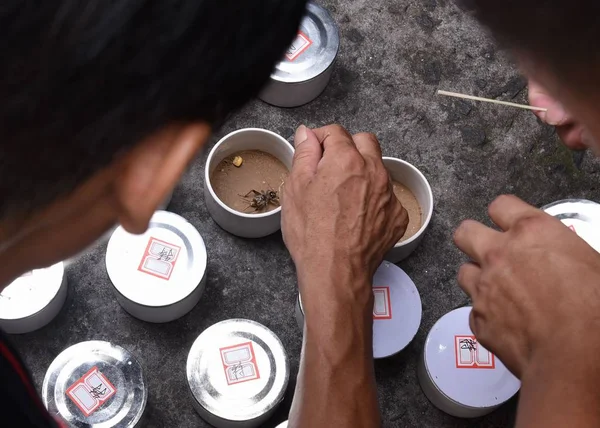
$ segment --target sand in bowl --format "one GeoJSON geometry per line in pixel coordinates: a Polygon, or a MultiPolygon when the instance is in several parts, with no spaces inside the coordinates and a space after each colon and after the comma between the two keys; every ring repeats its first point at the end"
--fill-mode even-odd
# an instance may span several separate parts
{"type": "Polygon", "coordinates": [[[392,181],[393,189],[394,193],[405,209],[407,210],[409,218],[409,223],[405,234],[399,242],[406,241],[418,233],[422,225],[422,209],[413,193],[405,186],[395,181],[392,181]]]}
{"type": "Polygon", "coordinates": [[[242,213],[255,214],[270,212],[278,208],[280,203],[276,200],[272,201],[270,197],[275,195],[271,192],[276,192],[277,198],[281,197],[281,191],[289,172],[285,165],[274,156],[258,150],[236,152],[219,163],[210,176],[212,186],[218,198],[227,206],[242,213]],[[261,207],[260,200],[266,201],[258,195],[267,196],[267,203],[265,207],[261,207]],[[241,163],[238,167],[233,162],[238,163],[241,157],[241,163]],[[253,206],[254,201],[259,202],[258,206],[253,206]]]}

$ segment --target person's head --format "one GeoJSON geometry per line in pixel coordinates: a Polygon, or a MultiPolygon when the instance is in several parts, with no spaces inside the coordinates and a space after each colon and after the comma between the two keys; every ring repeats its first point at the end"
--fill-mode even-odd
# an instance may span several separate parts
{"type": "Polygon", "coordinates": [[[591,0],[458,0],[463,7],[472,12],[484,24],[490,28],[494,36],[504,45],[511,49],[523,72],[541,84],[558,100],[589,130],[596,142],[600,142],[600,34],[600,2],[591,0]]]}
{"type": "Polygon", "coordinates": [[[259,91],[296,33],[306,5],[306,0],[177,0],[168,2],[145,0],[62,0],[35,3],[16,0],[5,0],[0,9],[0,150],[0,254],[11,272],[0,275],[0,283],[25,270],[59,261],[81,250],[118,221],[131,232],[143,232],[156,208],[168,195],[189,163],[208,139],[212,129],[259,91]]]}

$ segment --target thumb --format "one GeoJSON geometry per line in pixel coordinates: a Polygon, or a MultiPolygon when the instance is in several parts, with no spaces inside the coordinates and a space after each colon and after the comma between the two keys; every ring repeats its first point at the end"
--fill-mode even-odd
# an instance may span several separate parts
{"type": "Polygon", "coordinates": [[[292,174],[297,175],[313,176],[317,172],[317,167],[323,155],[323,149],[317,137],[312,130],[303,125],[301,125],[297,130],[294,138],[295,144],[295,151],[292,169],[292,174]]]}
{"type": "Polygon", "coordinates": [[[550,125],[557,126],[568,124],[572,119],[561,103],[555,100],[544,87],[534,80],[529,80],[529,99],[530,105],[538,107],[546,108],[548,112],[535,112],[536,115],[543,121],[550,125]]]}

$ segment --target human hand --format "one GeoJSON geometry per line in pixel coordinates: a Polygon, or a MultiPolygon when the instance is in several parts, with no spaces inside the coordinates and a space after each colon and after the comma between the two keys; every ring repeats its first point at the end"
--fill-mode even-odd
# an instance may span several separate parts
{"type": "Polygon", "coordinates": [[[494,230],[474,221],[467,220],[461,224],[454,236],[455,244],[474,261],[459,268],[458,283],[473,300],[473,309],[470,320],[471,328],[482,345],[497,355],[504,364],[519,378],[525,375],[532,365],[544,365],[560,370],[575,365],[579,368],[594,367],[596,357],[600,351],[600,337],[587,332],[595,331],[600,321],[600,255],[557,219],[527,204],[514,196],[500,196],[489,206],[489,216],[502,231],[494,230]]]}
{"type": "Polygon", "coordinates": [[[534,80],[530,78],[529,83],[529,99],[530,105],[538,107],[547,108],[547,112],[536,111],[534,112],[543,122],[556,127],[557,133],[566,146],[574,150],[583,150],[592,147],[593,141],[591,135],[569,112],[565,110],[561,103],[556,100],[549,94],[547,90],[534,80]]]}
{"type": "MultiPolygon", "coordinates": [[[[344,271],[354,278],[364,278],[369,285],[375,272],[381,263],[386,252],[396,244],[405,232],[408,222],[408,214],[393,193],[389,175],[383,164],[379,143],[374,135],[365,133],[352,136],[341,126],[331,125],[313,131],[303,126],[297,130],[295,138],[296,149],[292,171],[286,183],[282,200],[282,231],[285,242],[297,267],[299,276],[318,269],[344,271]]],[[[315,281],[300,282],[303,301],[310,299],[312,292],[302,289],[315,281]]],[[[372,296],[370,285],[368,289],[363,291],[372,296]]],[[[329,272],[320,272],[326,276],[329,272]]]]}

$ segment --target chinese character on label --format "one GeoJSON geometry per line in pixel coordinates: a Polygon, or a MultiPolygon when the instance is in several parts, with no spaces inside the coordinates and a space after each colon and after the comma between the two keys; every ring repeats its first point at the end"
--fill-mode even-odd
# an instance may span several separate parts
{"type": "Polygon", "coordinates": [[[180,247],[151,237],[147,246],[145,252],[138,268],[139,271],[164,279],[169,280],[173,271],[179,254],[181,249],[180,247]]]}
{"type": "Polygon", "coordinates": [[[392,319],[392,309],[390,295],[390,287],[373,287],[374,300],[374,304],[373,315],[374,320],[383,320],[392,319]]]}
{"type": "Polygon", "coordinates": [[[260,379],[260,375],[253,348],[252,342],[249,342],[229,347],[220,348],[220,352],[224,370],[228,385],[232,385],[254,380],[260,379]]]}
{"type": "Polygon", "coordinates": [[[66,394],[82,412],[87,418],[98,409],[105,402],[116,393],[116,389],[98,369],[97,367],[94,367],[67,389],[66,394]]]}
{"type": "Polygon", "coordinates": [[[483,369],[495,369],[495,356],[478,343],[475,336],[455,336],[456,368],[483,369]]]}
{"type": "Polygon", "coordinates": [[[299,32],[296,38],[288,49],[285,56],[289,61],[293,61],[305,51],[312,45],[312,41],[303,33],[299,32]]]}

